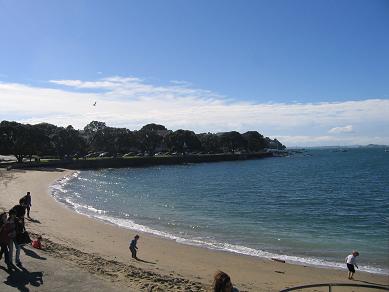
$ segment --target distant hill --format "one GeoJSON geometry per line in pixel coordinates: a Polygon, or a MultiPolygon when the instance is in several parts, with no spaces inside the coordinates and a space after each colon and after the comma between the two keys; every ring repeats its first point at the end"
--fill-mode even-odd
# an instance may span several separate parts
{"type": "Polygon", "coordinates": [[[370,144],[369,144],[365,146],[359,146],[362,148],[388,148],[389,146],[387,145],[370,144]]]}
{"type": "MultiPolygon", "coordinates": [[[[367,144],[369,145],[345,145],[325,146],[309,146],[303,147],[304,150],[305,149],[346,149],[365,148],[379,148],[377,149],[385,148],[389,148],[389,145],[367,144]]],[[[288,147],[288,149],[302,149],[303,148],[302,147],[288,147]]]]}

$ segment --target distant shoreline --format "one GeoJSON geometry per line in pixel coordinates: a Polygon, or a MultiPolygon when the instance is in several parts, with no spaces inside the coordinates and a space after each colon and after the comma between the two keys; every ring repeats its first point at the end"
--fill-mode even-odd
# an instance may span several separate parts
{"type": "Polygon", "coordinates": [[[159,165],[175,165],[189,163],[209,163],[213,162],[236,161],[259,159],[273,157],[273,153],[267,152],[257,152],[259,153],[236,154],[213,154],[191,155],[169,156],[134,157],[124,158],[110,158],[88,159],[59,160],[35,162],[11,163],[4,164],[1,166],[15,169],[38,168],[63,168],[75,170],[82,169],[122,168],[129,167],[143,167],[159,165]]]}

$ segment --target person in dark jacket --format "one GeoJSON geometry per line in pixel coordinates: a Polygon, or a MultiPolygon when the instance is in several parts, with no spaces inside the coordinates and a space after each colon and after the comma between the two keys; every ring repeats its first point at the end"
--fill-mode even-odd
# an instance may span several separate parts
{"type": "Polygon", "coordinates": [[[24,221],[20,218],[16,218],[15,221],[15,232],[16,234],[14,239],[15,251],[15,262],[17,266],[22,266],[22,264],[20,260],[20,252],[21,248],[23,245],[31,242],[29,238],[29,236],[27,240],[25,237],[26,235],[28,236],[28,232],[27,234],[25,230],[24,221]]]}
{"type": "Polygon", "coordinates": [[[18,219],[23,219],[24,222],[24,218],[26,211],[26,207],[22,200],[22,204],[18,203],[20,204],[16,205],[9,210],[10,215],[11,213],[15,215],[15,217],[20,218],[18,219]]]}
{"type": "Polygon", "coordinates": [[[24,206],[26,208],[27,212],[27,217],[30,218],[30,209],[32,205],[31,202],[31,196],[30,192],[27,192],[27,194],[19,200],[19,204],[24,206]]]}
{"type": "Polygon", "coordinates": [[[11,238],[10,238],[9,234],[11,233],[11,227],[9,223],[7,223],[7,214],[3,211],[0,215],[0,260],[2,257],[4,253],[5,258],[5,262],[8,266],[9,264],[9,259],[10,261],[9,254],[9,250],[8,246],[11,238]]]}
{"type": "Polygon", "coordinates": [[[138,247],[137,246],[137,242],[139,238],[139,234],[138,236],[137,234],[131,242],[129,248],[132,254],[132,258],[137,259],[138,259],[137,256],[137,251],[138,247]]]}
{"type": "Polygon", "coordinates": [[[0,233],[0,241],[2,248],[3,253],[4,251],[5,257],[5,261],[9,269],[14,264],[12,263],[13,253],[13,241],[16,235],[15,226],[15,222],[16,218],[14,212],[9,211],[9,215],[7,219],[5,214],[2,216],[3,224],[0,233]]]}

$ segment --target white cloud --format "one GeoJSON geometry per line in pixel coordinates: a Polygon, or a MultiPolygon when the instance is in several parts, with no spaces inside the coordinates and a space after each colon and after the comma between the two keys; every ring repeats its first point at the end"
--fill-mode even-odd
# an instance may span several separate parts
{"type": "Polygon", "coordinates": [[[358,144],[375,139],[389,145],[389,131],[385,125],[389,125],[389,99],[369,99],[357,101],[310,103],[259,103],[236,101],[207,90],[194,88],[185,83],[180,82],[167,85],[153,85],[135,77],[123,77],[113,76],[92,81],[74,80],[51,80],[50,83],[58,88],[38,87],[15,83],[0,83],[0,120],[5,119],[33,123],[45,121],[58,125],[72,125],[77,128],[82,128],[93,119],[103,121],[112,126],[122,126],[131,129],[138,129],[145,124],[152,122],[163,124],[172,130],[182,128],[189,129],[199,132],[215,132],[233,130],[243,131],[256,130],[267,136],[276,137],[288,145],[309,145],[319,143],[323,145],[358,144]],[[358,136],[348,129],[358,128],[358,136]],[[350,131],[344,138],[340,134],[350,131]],[[334,127],[334,125],[350,125],[339,127],[334,127]],[[97,107],[92,105],[97,100],[97,107]]]}
{"type": "Polygon", "coordinates": [[[352,133],[353,131],[353,126],[351,125],[346,125],[348,126],[340,127],[336,127],[332,128],[327,132],[330,133],[334,134],[347,133],[352,133]]]}

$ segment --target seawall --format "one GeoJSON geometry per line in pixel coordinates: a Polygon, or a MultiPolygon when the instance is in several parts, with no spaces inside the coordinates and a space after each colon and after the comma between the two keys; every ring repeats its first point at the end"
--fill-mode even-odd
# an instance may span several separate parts
{"type": "Polygon", "coordinates": [[[12,164],[7,166],[15,169],[47,167],[74,169],[89,169],[112,168],[137,167],[141,167],[159,165],[169,165],[191,163],[204,163],[228,161],[235,161],[257,159],[273,157],[273,153],[261,152],[260,153],[240,154],[216,154],[194,155],[170,156],[135,157],[123,158],[105,158],[93,159],[59,160],[36,162],[27,162],[20,164],[12,164]]]}

